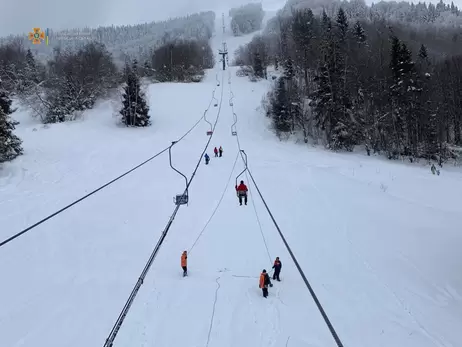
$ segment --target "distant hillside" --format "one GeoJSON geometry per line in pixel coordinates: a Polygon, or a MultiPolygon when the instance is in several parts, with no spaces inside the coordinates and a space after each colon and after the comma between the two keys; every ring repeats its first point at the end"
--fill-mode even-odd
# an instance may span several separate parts
{"type": "Polygon", "coordinates": [[[335,0],[288,0],[284,7],[278,12],[277,16],[268,21],[264,31],[265,35],[272,33],[278,34],[280,30],[280,19],[291,17],[296,10],[310,8],[314,14],[320,15],[323,10],[331,17],[335,18],[338,11],[341,7],[350,21],[360,20],[366,29],[373,23],[383,22],[388,28],[392,28],[394,33],[407,42],[414,51],[418,51],[421,44],[426,44],[429,56],[440,57],[462,54],[462,14],[459,8],[453,4],[444,4],[441,0],[437,5],[422,3],[414,4],[407,2],[383,1],[369,6],[362,0],[343,1],[335,0]]]}
{"type": "Polygon", "coordinates": [[[77,48],[91,40],[104,44],[113,55],[116,60],[123,61],[126,56],[141,58],[148,55],[152,50],[168,41],[179,39],[209,39],[212,35],[214,31],[215,12],[208,11],[162,21],[135,25],[100,27],[96,29],[87,28],[67,30],[56,32],[51,31],[49,35],[49,47],[44,44],[37,45],[33,45],[25,35],[17,36],[10,36],[6,38],[0,38],[0,45],[7,42],[14,40],[22,42],[25,48],[30,48],[35,55],[41,60],[49,58],[52,54],[54,49],[59,48],[77,48]]]}
{"type": "MultiPolygon", "coordinates": [[[[306,8],[310,8],[315,14],[320,14],[324,9],[329,16],[334,16],[341,6],[349,18],[368,20],[385,20],[391,22],[397,22],[406,23],[418,27],[428,25],[444,27],[462,28],[462,14],[459,8],[452,3],[447,5],[441,0],[437,5],[420,2],[416,4],[409,2],[381,1],[368,7],[364,0],[341,1],[339,0],[288,0],[284,7],[277,13],[282,16],[288,16],[292,14],[294,10],[306,8]]],[[[268,23],[268,30],[277,30],[278,25],[275,19],[268,23]]]]}

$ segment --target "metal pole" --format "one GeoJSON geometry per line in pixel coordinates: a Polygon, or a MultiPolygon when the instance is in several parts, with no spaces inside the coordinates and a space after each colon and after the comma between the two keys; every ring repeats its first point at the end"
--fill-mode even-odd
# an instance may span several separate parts
{"type": "Polygon", "coordinates": [[[171,148],[179,141],[172,141],[172,145],[169,148],[169,161],[171,168],[185,178],[186,185],[186,189],[185,192],[188,197],[188,181],[186,176],[179,171],[173,167],[172,163],[171,148]]]}
{"type": "Polygon", "coordinates": [[[240,173],[239,174],[236,178],[236,185],[237,187],[238,179],[246,170],[247,172],[247,156],[245,152],[243,151],[245,150],[240,150],[241,153],[243,153],[245,158],[243,158],[245,165],[245,166],[244,170],[240,173]]]}

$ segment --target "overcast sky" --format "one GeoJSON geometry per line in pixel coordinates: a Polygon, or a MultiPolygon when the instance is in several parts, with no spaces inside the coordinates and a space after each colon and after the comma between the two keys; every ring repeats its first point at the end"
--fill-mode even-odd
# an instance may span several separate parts
{"type": "MultiPolygon", "coordinates": [[[[233,6],[251,2],[261,2],[257,0],[123,0],[42,0],[38,2],[33,0],[0,0],[0,36],[25,33],[31,31],[33,27],[48,28],[57,30],[67,28],[80,28],[85,26],[96,27],[102,25],[134,24],[156,20],[166,19],[170,17],[180,16],[202,10],[214,10],[218,8],[228,9],[233,6]]],[[[263,0],[263,5],[272,9],[282,7],[286,0],[263,0]]],[[[462,0],[453,0],[462,7],[462,0]]],[[[370,4],[372,0],[366,0],[370,4]]]]}

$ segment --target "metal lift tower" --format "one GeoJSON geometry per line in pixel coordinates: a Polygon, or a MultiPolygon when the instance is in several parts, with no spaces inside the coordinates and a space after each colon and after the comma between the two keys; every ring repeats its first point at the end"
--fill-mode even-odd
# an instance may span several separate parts
{"type": "Polygon", "coordinates": [[[227,69],[226,68],[226,63],[228,60],[228,53],[227,49],[226,44],[227,43],[223,42],[223,49],[221,49],[220,48],[219,53],[222,57],[221,60],[223,63],[223,70],[227,69]]]}
{"type": "Polygon", "coordinates": [[[225,32],[225,20],[224,13],[222,13],[222,21],[223,35],[225,32]]]}

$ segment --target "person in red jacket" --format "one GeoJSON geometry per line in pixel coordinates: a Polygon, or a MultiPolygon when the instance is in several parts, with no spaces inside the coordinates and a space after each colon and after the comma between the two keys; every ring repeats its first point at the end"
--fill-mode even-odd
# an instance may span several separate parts
{"type": "Polygon", "coordinates": [[[244,181],[241,181],[239,186],[236,185],[235,188],[236,189],[239,200],[240,205],[242,205],[242,199],[244,198],[245,205],[247,205],[247,195],[248,189],[246,185],[245,186],[244,181]]]}
{"type": "Polygon", "coordinates": [[[215,158],[216,157],[218,157],[218,150],[216,146],[214,149],[215,158]]]}

